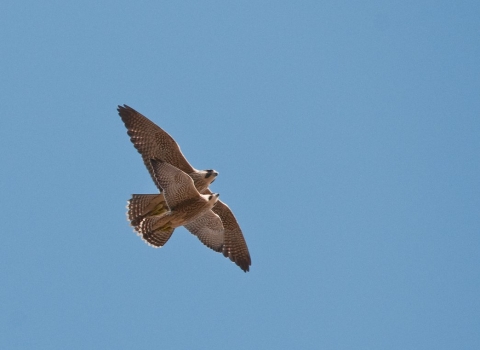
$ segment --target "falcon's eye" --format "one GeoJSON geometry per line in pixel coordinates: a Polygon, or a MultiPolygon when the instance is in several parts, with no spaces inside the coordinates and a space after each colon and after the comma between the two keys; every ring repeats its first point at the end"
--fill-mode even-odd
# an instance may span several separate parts
{"type": "Polygon", "coordinates": [[[212,196],[211,194],[209,197],[209,200],[211,200],[212,196]]]}
{"type": "Polygon", "coordinates": [[[206,173],[205,178],[208,178],[212,175],[213,171],[211,170],[207,170],[207,175],[206,173]]]}

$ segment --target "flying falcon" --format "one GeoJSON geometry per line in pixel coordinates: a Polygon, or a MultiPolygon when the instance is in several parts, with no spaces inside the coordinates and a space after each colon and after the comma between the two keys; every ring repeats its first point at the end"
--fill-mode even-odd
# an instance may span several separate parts
{"type": "MultiPolygon", "coordinates": [[[[218,174],[215,170],[198,170],[192,167],[182,153],[179,146],[170,135],[147,118],[129,106],[118,106],[118,111],[127,129],[127,133],[135,147],[141,155],[145,165],[155,183],[162,193],[158,194],[134,194],[128,203],[128,219],[137,232],[141,233],[143,221],[144,231],[149,220],[145,221],[146,218],[152,219],[169,211],[168,201],[165,197],[162,184],[157,180],[152,159],[163,161],[179,169],[191,177],[198,192],[204,195],[213,195],[208,187],[215,179],[218,174]]],[[[218,199],[211,211],[220,217],[224,230],[219,230],[217,225],[205,215],[200,217],[184,226],[210,248],[222,253],[246,272],[250,270],[251,260],[247,245],[237,221],[229,207],[218,199]]]]}
{"type": "Polygon", "coordinates": [[[136,228],[137,232],[141,235],[144,240],[153,246],[160,247],[166,243],[172,234],[175,228],[184,225],[194,234],[198,236],[200,240],[204,239],[205,233],[209,233],[212,228],[214,233],[219,232],[223,232],[223,225],[218,215],[214,214],[211,210],[218,200],[219,194],[209,194],[205,195],[198,192],[191,177],[179,169],[163,161],[152,159],[151,164],[154,174],[157,186],[163,190],[163,194],[168,210],[160,215],[145,217],[136,228]]]}

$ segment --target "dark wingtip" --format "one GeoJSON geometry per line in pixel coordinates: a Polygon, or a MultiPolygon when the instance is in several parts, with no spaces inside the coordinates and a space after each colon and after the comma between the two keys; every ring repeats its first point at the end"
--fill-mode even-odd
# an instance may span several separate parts
{"type": "Polygon", "coordinates": [[[122,106],[123,105],[118,105],[117,108],[118,113],[122,116],[122,113],[131,112],[137,112],[134,109],[125,104],[122,106]]]}
{"type": "Polygon", "coordinates": [[[231,258],[232,262],[233,262],[245,272],[249,272],[249,268],[251,265],[251,260],[249,256],[248,255],[248,259],[241,259],[243,260],[235,259],[236,260],[232,259],[231,258]]]}
{"type": "Polygon", "coordinates": [[[248,255],[243,257],[235,256],[231,256],[228,252],[228,251],[224,249],[223,252],[224,257],[228,258],[241,269],[245,272],[249,272],[249,268],[251,265],[251,258],[249,254],[246,254],[248,255]]]}
{"type": "Polygon", "coordinates": [[[238,265],[245,273],[249,272],[249,265],[244,265],[242,266],[238,265]]]}

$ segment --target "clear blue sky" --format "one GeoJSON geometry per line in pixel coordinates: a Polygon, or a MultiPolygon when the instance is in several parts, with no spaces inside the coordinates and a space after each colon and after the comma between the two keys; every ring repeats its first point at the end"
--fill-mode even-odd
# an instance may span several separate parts
{"type": "Polygon", "coordinates": [[[0,5],[1,180],[0,349],[480,349],[480,2],[476,1],[254,1],[91,1],[6,1],[0,5]],[[181,227],[162,250],[150,248],[135,235],[125,219],[125,204],[131,193],[155,193],[155,188],[116,111],[117,105],[126,103],[143,113],[175,137],[189,161],[198,169],[216,169],[220,174],[212,188],[232,208],[241,225],[252,256],[252,270],[246,274],[221,255],[207,249],[181,227]]]}

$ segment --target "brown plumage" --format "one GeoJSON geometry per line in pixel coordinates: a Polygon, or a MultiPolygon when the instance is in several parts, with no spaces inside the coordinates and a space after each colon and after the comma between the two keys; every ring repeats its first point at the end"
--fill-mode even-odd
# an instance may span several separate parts
{"type": "Polygon", "coordinates": [[[144,217],[136,227],[137,231],[145,241],[156,247],[160,247],[164,245],[170,237],[176,227],[189,224],[195,222],[201,218],[207,226],[216,227],[220,230],[223,230],[223,226],[219,217],[211,211],[211,210],[218,200],[218,194],[210,194],[204,195],[199,193],[195,187],[192,178],[182,171],[172,165],[162,161],[152,159],[151,164],[154,174],[156,182],[163,190],[163,194],[168,210],[160,215],[144,217]]]}
{"type": "MultiPolygon", "coordinates": [[[[208,187],[215,179],[218,174],[215,170],[198,170],[192,167],[183,155],[179,146],[171,136],[147,118],[129,106],[118,106],[118,111],[127,129],[128,134],[135,147],[141,155],[146,166],[152,178],[161,190],[162,186],[157,183],[150,159],[160,159],[187,173],[193,180],[196,188],[202,194],[212,194],[208,187]]],[[[248,248],[237,220],[228,206],[219,199],[212,209],[213,213],[219,216],[223,225],[223,231],[211,221],[209,225],[205,224],[204,219],[199,218],[183,226],[198,237],[205,245],[214,250],[222,253],[246,272],[250,270],[251,260],[248,248]]],[[[132,225],[137,229],[140,222],[145,219],[165,212],[169,209],[163,194],[134,194],[128,203],[128,218],[132,225]]]]}
{"type": "Polygon", "coordinates": [[[184,172],[190,175],[194,181],[195,185],[199,192],[203,192],[215,178],[219,174],[213,170],[198,170],[192,167],[183,155],[179,146],[170,135],[147,118],[130,107],[126,105],[122,106],[118,106],[118,112],[127,129],[127,132],[134,146],[140,154],[154,182],[155,178],[150,161],[152,159],[159,159],[173,165],[184,172]]]}

